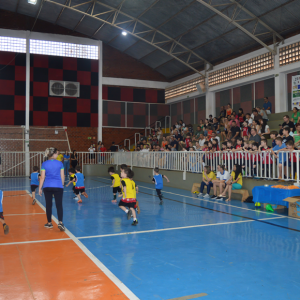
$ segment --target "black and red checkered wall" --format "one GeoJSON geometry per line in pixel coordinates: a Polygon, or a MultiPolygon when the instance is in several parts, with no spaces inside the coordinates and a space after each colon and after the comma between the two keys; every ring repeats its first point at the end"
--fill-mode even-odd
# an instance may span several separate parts
{"type": "MultiPolygon", "coordinates": [[[[87,127],[98,127],[98,60],[52,56],[32,54],[30,58],[30,126],[64,126],[87,127]],[[80,82],[80,98],[60,97],[49,96],[49,80],[68,81],[80,82]]],[[[25,125],[25,107],[26,55],[22,53],[0,52],[0,125],[25,125]]],[[[164,103],[164,90],[103,86],[103,99],[131,102],[136,107],[136,105],[143,105],[147,106],[146,103],[164,103]],[[134,103],[136,102],[145,102],[145,104],[134,103]]],[[[125,103],[115,102],[109,104],[104,101],[103,112],[103,125],[108,126],[125,127],[125,103]]],[[[144,123],[148,126],[148,109],[132,109],[128,104],[128,127],[140,127],[144,123]],[[137,117],[131,114],[137,113],[137,117]]],[[[166,108],[157,109],[153,107],[151,110],[152,119],[159,117],[164,112],[168,112],[167,105],[160,104],[166,108]]]]}

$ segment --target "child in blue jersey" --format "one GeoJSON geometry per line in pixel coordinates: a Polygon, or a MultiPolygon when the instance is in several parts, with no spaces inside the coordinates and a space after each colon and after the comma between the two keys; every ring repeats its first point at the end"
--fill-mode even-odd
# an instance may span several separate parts
{"type": "Polygon", "coordinates": [[[3,191],[0,190],[0,222],[2,223],[4,231],[4,233],[6,236],[9,232],[9,226],[5,223],[3,213],[3,209],[2,205],[3,201],[3,191]]]}
{"type": "Polygon", "coordinates": [[[76,166],[75,170],[76,172],[75,177],[74,179],[76,183],[75,186],[75,194],[77,195],[78,199],[77,203],[82,203],[81,197],[81,193],[84,197],[88,198],[88,196],[85,191],[84,180],[84,175],[80,172],[81,170],[80,166],[76,166]]]}
{"type": "Polygon", "coordinates": [[[39,183],[39,177],[40,179],[39,168],[36,166],[34,166],[33,169],[33,174],[32,172],[30,176],[31,184],[31,189],[32,197],[33,201],[32,204],[33,206],[36,202],[35,195],[35,191],[37,187],[38,189],[39,183]]]}
{"type": "Polygon", "coordinates": [[[156,191],[158,196],[160,200],[160,205],[164,204],[163,203],[161,191],[163,188],[163,178],[164,178],[168,181],[166,182],[170,182],[168,178],[165,175],[159,174],[159,168],[155,167],[157,168],[154,168],[154,175],[152,180],[155,185],[156,191]]]}

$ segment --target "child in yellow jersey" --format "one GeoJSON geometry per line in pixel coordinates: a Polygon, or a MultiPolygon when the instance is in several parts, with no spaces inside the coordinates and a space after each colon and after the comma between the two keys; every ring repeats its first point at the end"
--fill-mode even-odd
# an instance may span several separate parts
{"type": "Polygon", "coordinates": [[[121,190],[121,182],[120,177],[119,175],[115,173],[115,171],[114,167],[109,167],[108,170],[108,172],[111,177],[112,182],[113,194],[114,198],[113,198],[112,202],[115,203],[117,202],[116,197],[117,192],[120,194],[118,195],[122,195],[121,190]]]}
{"type": "Polygon", "coordinates": [[[132,216],[133,217],[133,221],[132,225],[135,226],[139,223],[138,222],[136,218],[135,205],[136,207],[136,187],[135,182],[131,179],[129,178],[133,178],[134,173],[133,172],[130,168],[126,168],[122,170],[121,174],[122,180],[121,179],[122,193],[122,198],[119,203],[119,207],[127,214],[127,219],[130,220],[132,216]]]}
{"type": "MultiPolygon", "coordinates": [[[[138,213],[139,214],[140,214],[140,210],[139,203],[136,197],[136,203],[135,208],[138,213]]],[[[132,171],[129,176],[130,180],[133,181],[134,172],[132,171]]],[[[138,191],[138,187],[139,186],[135,185],[136,193],[137,195],[138,191]]]]}
{"type": "Polygon", "coordinates": [[[69,180],[70,180],[68,184],[65,186],[68,187],[72,182],[73,184],[73,188],[72,188],[74,195],[73,199],[76,200],[78,200],[78,198],[75,193],[75,188],[76,182],[74,181],[75,177],[75,169],[73,168],[69,168],[68,173],[69,171],[69,180]]]}

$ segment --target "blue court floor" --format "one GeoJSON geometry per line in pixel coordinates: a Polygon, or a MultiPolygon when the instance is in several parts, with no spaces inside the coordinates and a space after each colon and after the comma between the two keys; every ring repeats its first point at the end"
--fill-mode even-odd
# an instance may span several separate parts
{"type": "MultiPolygon", "coordinates": [[[[139,188],[138,200],[142,211],[138,218],[139,224],[135,227],[131,226],[132,221],[127,221],[127,215],[111,202],[113,197],[109,177],[86,177],[85,186],[89,197],[80,204],[73,200],[72,187],[65,188],[64,199],[64,225],[101,262],[140,299],[170,299],[199,294],[206,300],[262,299],[267,300],[300,299],[300,221],[287,217],[287,210],[283,214],[269,213],[263,210],[255,211],[254,205],[233,200],[229,204],[221,201],[199,199],[188,191],[165,187],[163,191],[164,203],[161,207],[152,183],[136,182],[139,188]]],[[[0,190],[30,190],[29,178],[1,178],[0,190]]],[[[45,206],[44,197],[37,196],[38,200],[45,206]]],[[[55,206],[52,214],[57,217],[55,206]]],[[[8,196],[4,201],[10,201],[8,196]]]]}

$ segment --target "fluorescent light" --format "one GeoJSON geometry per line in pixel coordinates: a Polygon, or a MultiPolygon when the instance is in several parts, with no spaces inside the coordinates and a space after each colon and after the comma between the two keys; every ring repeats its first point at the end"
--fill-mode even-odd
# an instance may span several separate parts
{"type": "Polygon", "coordinates": [[[35,5],[37,2],[37,0],[28,0],[28,3],[31,4],[35,5]]]}
{"type": "Polygon", "coordinates": [[[122,35],[125,36],[128,34],[126,33],[128,32],[122,31],[122,35]]]}

